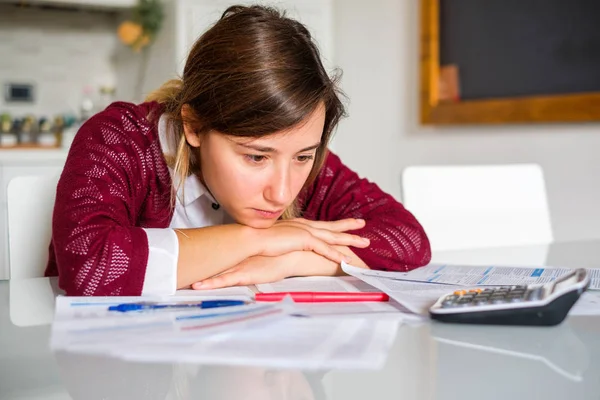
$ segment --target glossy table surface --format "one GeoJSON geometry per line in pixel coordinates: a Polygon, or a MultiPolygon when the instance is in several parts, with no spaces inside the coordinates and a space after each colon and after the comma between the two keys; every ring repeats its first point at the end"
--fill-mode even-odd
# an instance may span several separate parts
{"type": "MultiPolygon", "coordinates": [[[[51,351],[49,347],[52,313],[52,296],[57,292],[55,279],[40,278],[29,282],[0,281],[0,399],[361,399],[456,399],[474,396],[490,399],[600,399],[600,317],[590,316],[569,317],[560,326],[544,328],[452,325],[430,322],[400,325],[384,366],[377,370],[342,370],[306,371],[274,368],[126,362],[112,358],[51,351]]],[[[539,246],[455,251],[436,254],[434,260],[477,264],[482,262],[511,265],[540,265],[600,267],[600,241],[583,241],[539,246]]]]}

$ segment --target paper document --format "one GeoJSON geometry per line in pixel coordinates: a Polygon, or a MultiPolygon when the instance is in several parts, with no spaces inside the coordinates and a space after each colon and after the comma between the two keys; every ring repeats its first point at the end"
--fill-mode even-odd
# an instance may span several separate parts
{"type": "Polygon", "coordinates": [[[435,302],[440,297],[452,291],[454,287],[449,285],[443,285],[426,283],[402,281],[388,277],[389,273],[383,274],[376,274],[382,271],[375,271],[351,266],[342,262],[342,268],[346,273],[364,281],[386,293],[393,299],[412,312],[423,316],[428,314],[428,310],[435,302]]]}
{"type": "MultiPolygon", "coordinates": [[[[110,305],[144,301],[149,298],[131,297],[115,297],[83,298],[59,296],[56,301],[56,312],[51,334],[51,349],[107,356],[129,360],[159,362],[265,366],[275,368],[316,369],[345,368],[380,368],[386,360],[388,350],[395,339],[399,323],[397,320],[371,320],[364,318],[352,318],[340,319],[291,317],[299,313],[294,302],[260,303],[191,311],[155,310],[144,312],[121,312],[107,311],[110,305]]],[[[187,298],[171,298],[170,302],[198,301],[198,296],[187,298]]]]}
{"type": "MultiPolygon", "coordinates": [[[[108,306],[141,301],[149,301],[144,297],[100,297],[96,298],[84,297],[69,297],[59,296],[56,300],[55,319],[52,326],[51,348],[105,354],[119,348],[144,343],[148,344],[199,341],[202,335],[233,331],[257,324],[266,324],[294,313],[293,303],[285,302],[265,304],[253,304],[205,309],[157,310],[138,312],[122,312],[108,311],[108,306]]],[[[174,298],[170,302],[198,301],[197,297],[191,298],[174,298]]]]}
{"type": "Polygon", "coordinates": [[[261,366],[272,368],[313,369],[374,369],[381,368],[385,362],[388,352],[396,337],[399,324],[396,320],[370,321],[362,318],[337,320],[306,318],[286,318],[262,327],[258,326],[235,332],[208,336],[194,343],[160,344],[149,347],[141,345],[119,349],[118,357],[134,361],[200,363],[261,366]]]}
{"type": "MultiPolygon", "coordinates": [[[[407,273],[392,272],[368,270],[351,266],[342,262],[342,267],[345,272],[364,281],[386,293],[392,298],[411,311],[423,315],[427,315],[430,307],[441,297],[454,291],[458,286],[446,284],[441,284],[435,281],[422,281],[402,280],[407,273]]],[[[600,292],[587,290],[582,295],[570,311],[568,315],[600,315],[600,292]]],[[[460,267],[470,270],[472,267],[460,267]]],[[[528,284],[520,282],[512,284],[528,284]]],[[[568,269],[564,269],[563,272],[568,272],[568,269]]],[[[466,279],[460,282],[469,281],[466,279]]],[[[479,286],[474,284],[469,286],[479,286]]],[[[511,268],[506,267],[506,269],[515,269],[511,268]]],[[[428,266],[422,269],[428,269],[428,266]]],[[[521,270],[524,268],[515,268],[521,270]]]]}
{"type": "Polygon", "coordinates": [[[181,290],[176,290],[175,296],[184,296],[188,297],[195,296],[226,297],[229,299],[251,299],[254,295],[254,291],[250,287],[246,286],[237,286],[233,287],[223,288],[218,289],[202,290],[187,289],[181,290]]]}
{"type": "Polygon", "coordinates": [[[350,277],[320,277],[304,277],[288,278],[274,283],[260,284],[256,285],[258,291],[263,293],[278,292],[295,292],[299,291],[322,292],[348,292],[371,291],[376,290],[360,281],[350,277]]]}
{"type": "MultiPolygon", "coordinates": [[[[295,307],[300,315],[315,317],[334,317],[361,316],[365,318],[375,319],[379,318],[416,319],[412,316],[406,314],[411,312],[395,301],[388,302],[362,302],[340,303],[297,303],[295,307]]],[[[315,292],[377,292],[381,290],[356,277],[349,276],[345,277],[305,277],[289,278],[273,283],[256,285],[258,291],[263,293],[304,291],[315,292]]]]}
{"type": "MultiPolygon", "coordinates": [[[[399,280],[467,286],[492,286],[542,284],[553,281],[558,277],[571,271],[571,268],[538,267],[515,267],[493,266],[464,266],[433,263],[406,273],[396,272],[387,272],[368,270],[363,274],[378,277],[385,277],[399,280]]],[[[586,269],[591,278],[590,289],[595,290],[600,290],[600,269],[586,269]]]]}

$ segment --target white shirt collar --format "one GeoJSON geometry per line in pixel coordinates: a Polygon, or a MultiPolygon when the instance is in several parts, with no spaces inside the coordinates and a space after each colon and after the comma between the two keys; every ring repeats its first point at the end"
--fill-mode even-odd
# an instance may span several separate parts
{"type": "MultiPolygon", "coordinates": [[[[179,185],[180,181],[179,177],[174,175],[173,168],[169,167],[170,174],[174,185],[177,189],[177,198],[182,205],[187,206],[191,204],[203,196],[206,196],[212,203],[216,203],[214,198],[196,175],[188,176],[183,183],[183,185],[179,185]]],[[[174,156],[176,154],[175,145],[169,138],[174,136],[167,136],[169,130],[171,130],[167,124],[168,118],[166,114],[162,114],[158,123],[158,131],[159,141],[164,155],[174,156]]]]}

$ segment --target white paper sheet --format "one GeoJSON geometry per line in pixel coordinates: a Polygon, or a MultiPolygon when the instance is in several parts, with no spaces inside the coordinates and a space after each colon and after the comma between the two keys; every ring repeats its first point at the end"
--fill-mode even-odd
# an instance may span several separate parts
{"type": "MultiPolygon", "coordinates": [[[[178,296],[147,296],[139,297],[135,296],[103,297],[94,297],[86,296],[76,297],[58,296],[56,299],[55,316],[54,321],[61,321],[97,318],[114,317],[116,313],[107,311],[109,306],[128,303],[143,302],[159,302],[163,304],[183,302],[197,302],[205,300],[217,300],[226,298],[228,300],[239,300],[249,302],[253,299],[247,296],[223,296],[213,295],[201,296],[197,295],[187,296],[181,294],[178,296]]],[[[125,313],[121,313],[122,317],[130,318],[140,314],[125,313]]],[[[183,311],[188,313],[188,310],[183,311]]]]}
{"type": "Polygon", "coordinates": [[[359,279],[363,280],[373,286],[386,293],[392,298],[412,312],[424,316],[428,315],[428,310],[441,296],[453,291],[454,287],[449,285],[445,285],[415,282],[410,282],[392,279],[386,276],[388,274],[374,274],[371,272],[379,272],[351,266],[342,262],[342,269],[347,273],[359,279]]]}
{"type": "MultiPolygon", "coordinates": [[[[395,301],[387,302],[363,302],[341,303],[299,303],[295,305],[299,315],[314,317],[346,317],[358,316],[371,319],[385,318],[414,320],[416,316],[409,314],[411,312],[395,301]]],[[[353,276],[345,277],[304,277],[290,278],[274,283],[256,285],[258,291],[266,293],[273,292],[292,292],[299,291],[322,292],[379,292],[379,289],[353,276]]]]}
{"type": "Polygon", "coordinates": [[[66,297],[60,296],[56,300],[56,316],[52,326],[51,347],[55,349],[72,350],[106,354],[118,348],[144,343],[151,343],[196,341],[204,335],[238,330],[257,324],[266,324],[294,313],[293,303],[286,302],[265,304],[254,304],[208,309],[162,310],[143,312],[128,312],[124,313],[108,311],[108,306],[136,301],[140,301],[140,297],[90,298],[66,297]]]}
{"type": "Polygon", "coordinates": [[[245,286],[235,286],[226,288],[206,290],[196,290],[190,289],[180,290],[176,291],[175,296],[193,297],[198,296],[205,297],[203,296],[216,297],[226,297],[230,299],[248,299],[253,298],[254,292],[251,287],[245,286]]]}
{"type": "MultiPolygon", "coordinates": [[[[339,277],[298,277],[294,278],[288,278],[277,282],[264,284],[257,284],[256,286],[259,292],[269,293],[272,292],[295,292],[299,291],[322,292],[356,292],[361,291],[354,283],[360,284],[360,281],[350,279],[346,279],[339,277]]],[[[361,287],[365,288],[364,283],[361,287]]],[[[368,286],[373,291],[372,287],[368,286]]]]}
{"type": "MultiPolygon", "coordinates": [[[[461,285],[466,286],[490,286],[543,284],[554,280],[558,277],[571,271],[571,268],[535,267],[476,266],[467,266],[432,263],[424,267],[416,269],[407,273],[372,271],[364,272],[370,275],[408,281],[461,285]]],[[[600,269],[596,268],[586,269],[591,278],[590,289],[600,290],[600,269]]]]}
{"type": "MultiPolygon", "coordinates": [[[[397,278],[392,278],[396,275],[407,275],[404,273],[400,273],[376,271],[359,268],[343,263],[342,267],[345,272],[364,281],[386,293],[392,298],[411,311],[420,314],[424,316],[428,314],[428,310],[440,297],[448,294],[454,291],[458,286],[430,282],[430,283],[400,280],[397,278]]],[[[568,315],[600,315],[600,292],[587,290],[579,299],[570,311],[568,315]]]]}
{"type": "Polygon", "coordinates": [[[336,368],[341,369],[374,369],[381,368],[385,362],[388,351],[395,339],[399,325],[397,321],[383,320],[374,322],[362,318],[337,320],[306,318],[286,318],[275,322],[267,327],[259,327],[246,329],[234,333],[214,335],[192,344],[159,344],[149,349],[144,346],[129,347],[120,351],[119,356],[128,360],[153,362],[157,361],[168,362],[200,363],[261,366],[273,368],[324,369],[336,368]]]}
{"type": "MultiPolygon", "coordinates": [[[[237,365],[247,365],[297,369],[362,368],[380,368],[385,361],[388,350],[396,337],[399,321],[386,319],[350,318],[340,319],[291,317],[298,314],[297,305],[288,301],[273,303],[260,303],[214,309],[199,309],[195,311],[166,311],[119,313],[106,310],[110,305],[141,301],[139,297],[97,298],[80,298],[59,296],[56,301],[56,317],[52,327],[51,349],[90,354],[98,354],[135,361],[237,365]]],[[[188,301],[190,298],[171,298],[171,301],[188,301]]]]}

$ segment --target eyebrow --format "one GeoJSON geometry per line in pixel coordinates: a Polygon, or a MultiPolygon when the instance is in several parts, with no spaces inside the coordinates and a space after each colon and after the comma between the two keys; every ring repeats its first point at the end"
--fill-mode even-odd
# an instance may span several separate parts
{"type": "MultiPolygon", "coordinates": [[[[259,146],[250,144],[236,143],[240,146],[257,151],[261,152],[270,153],[277,153],[277,150],[273,148],[269,147],[259,146]]],[[[298,153],[304,152],[306,151],[313,150],[319,147],[321,143],[319,142],[311,146],[309,146],[298,151],[298,153]]]]}

